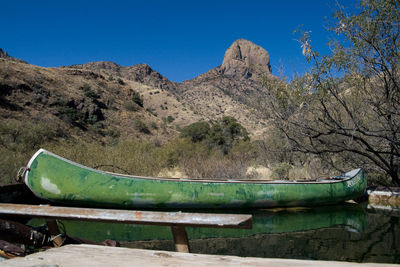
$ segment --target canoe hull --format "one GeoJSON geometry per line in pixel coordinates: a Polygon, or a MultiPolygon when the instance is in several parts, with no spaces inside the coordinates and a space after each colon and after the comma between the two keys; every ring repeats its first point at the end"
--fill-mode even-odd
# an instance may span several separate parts
{"type": "Polygon", "coordinates": [[[25,176],[25,182],[35,195],[46,200],[80,206],[93,206],[131,208],[247,208],[259,208],[283,206],[309,206],[331,204],[357,198],[364,193],[366,186],[365,174],[359,169],[345,174],[342,180],[314,182],[275,182],[243,181],[194,180],[151,178],[114,174],[92,169],[65,159],[41,148],[32,158],[28,164],[25,176]]]}

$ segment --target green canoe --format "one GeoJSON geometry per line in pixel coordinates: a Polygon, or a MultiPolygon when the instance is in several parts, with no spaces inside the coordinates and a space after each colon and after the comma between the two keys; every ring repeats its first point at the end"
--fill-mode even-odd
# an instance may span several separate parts
{"type": "Polygon", "coordinates": [[[290,181],[228,180],[200,180],[130,176],[105,172],[97,170],[75,163],[40,148],[30,160],[24,174],[25,183],[37,197],[55,202],[79,206],[115,207],[126,208],[250,208],[259,208],[285,206],[311,206],[337,203],[360,197],[364,193],[366,186],[365,175],[361,169],[357,169],[331,179],[303,182],[290,181]]]}

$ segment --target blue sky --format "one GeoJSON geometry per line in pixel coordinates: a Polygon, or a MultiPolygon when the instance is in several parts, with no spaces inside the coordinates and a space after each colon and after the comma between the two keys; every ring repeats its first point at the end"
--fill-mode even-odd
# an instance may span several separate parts
{"type": "MultiPolygon", "coordinates": [[[[326,30],[335,7],[336,0],[248,0],[244,1],[234,0],[189,0],[185,1],[137,0],[57,1],[0,0],[1,15],[0,20],[1,29],[0,46],[12,56],[25,60],[32,64],[47,67],[55,67],[97,61],[111,61],[124,66],[146,63],[169,79],[178,82],[191,79],[221,64],[226,50],[236,39],[242,38],[247,39],[265,48],[269,52],[274,75],[278,73],[281,66],[286,76],[291,77],[295,71],[303,73],[307,67],[300,48],[293,31],[301,25],[304,30],[311,30],[312,45],[324,53],[329,53],[326,43],[330,40],[326,30]]],[[[349,7],[354,6],[356,1],[346,0],[337,1],[349,7]]]]}

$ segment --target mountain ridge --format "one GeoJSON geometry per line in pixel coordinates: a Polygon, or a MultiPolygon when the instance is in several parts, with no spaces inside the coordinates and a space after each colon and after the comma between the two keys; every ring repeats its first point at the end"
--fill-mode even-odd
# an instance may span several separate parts
{"type": "Polygon", "coordinates": [[[163,139],[177,136],[179,128],[199,120],[213,121],[224,116],[233,116],[255,137],[264,135],[268,121],[258,108],[257,98],[265,97],[266,91],[262,84],[265,79],[272,77],[267,51],[247,40],[239,39],[226,51],[222,64],[193,79],[179,83],[171,81],[145,63],[131,66],[122,66],[112,62],[102,61],[55,68],[44,68],[28,64],[3,57],[0,61],[0,96],[1,108],[5,110],[4,114],[10,117],[19,110],[28,118],[33,114],[65,120],[65,117],[83,129],[97,127],[103,135],[111,129],[117,130],[122,137],[132,135],[163,139]],[[148,131],[134,125],[139,121],[146,122],[148,131]],[[140,95],[142,103],[137,102],[140,95]],[[240,47],[233,51],[232,47],[240,47]],[[9,107],[14,107],[14,113],[9,107]],[[254,68],[255,64],[261,68],[254,68]]]}

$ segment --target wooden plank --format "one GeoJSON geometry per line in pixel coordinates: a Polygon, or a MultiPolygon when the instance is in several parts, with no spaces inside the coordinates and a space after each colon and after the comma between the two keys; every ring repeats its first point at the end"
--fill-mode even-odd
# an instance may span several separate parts
{"type": "Polygon", "coordinates": [[[29,217],[41,217],[46,218],[48,228],[52,236],[52,240],[55,247],[61,246],[63,241],[59,233],[58,227],[56,219],[83,220],[139,224],[167,225],[171,227],[174,239],[176,250],[179,252],[189,252],[189,244],[186,232],[184,226],[236,228],[251,228],[252,224],[252,215],[234,214],[193,213],[173,212],[134,211],[130,210],[97,209],[62,207],[42,205],[8,204],[0,203],[0,215],[24,216],[29,217]]]}
{"type": "Polygon", "coordinates": [[[46,220],[47,227],[51,235],[51,239],[53,243],[54,247],[61,247],[64,241],[62,237],[61,236],[58,226],[57,221],[52,219],[48,219],[50,220],[46,220]]]}
{"type": "Polygon", "coordinates": [[[175,246],[176,251],[179,252],[189,253],[190,251],[188,239],[186,231],[184,227],[180,226],[172,226],[171,228],[173,235],[175,246]]]}
{"type": "Polygon", "coordinates": [[[47,251],[33,254],[22,258],[17,258],[1,262],[2,267],[56,266],[69,267],[83,266],[87,267],[108,266],[128,267],[133,266],[144,266],[148,267],[169,266],[189,266],[193,267],[202,266],[212,267],[231,266],[249,266],[256,267],[260,266],[289,267],[302,267],[306,266],[315,267],[325,266],[334,267],[387,266],[399,266],[395,264],[363,263],[329,261],[307,260],[275,259],[263,258],[230,256],[194,254],[163,251],[147,250],[112,247],[107,247],[88,245],[68,245],[63,247],[51,249],[47,251]]]}
{"type": "Polygon", "coordinates": [[[251,228],[252,222],[252,215],[236,214],[223,214],[201,213],[171,212],[138,211],[132,210],[99,209],[87,208],[57,207],[59,206],[39,205],[9,204],[0,203],[0,215],[7,215],[33,217],[41,217],[51,219],[59,219],[82,220],[97,221],[140,224],[167,225],[197,226],[206,227],[241,228],[251,228]]]}

